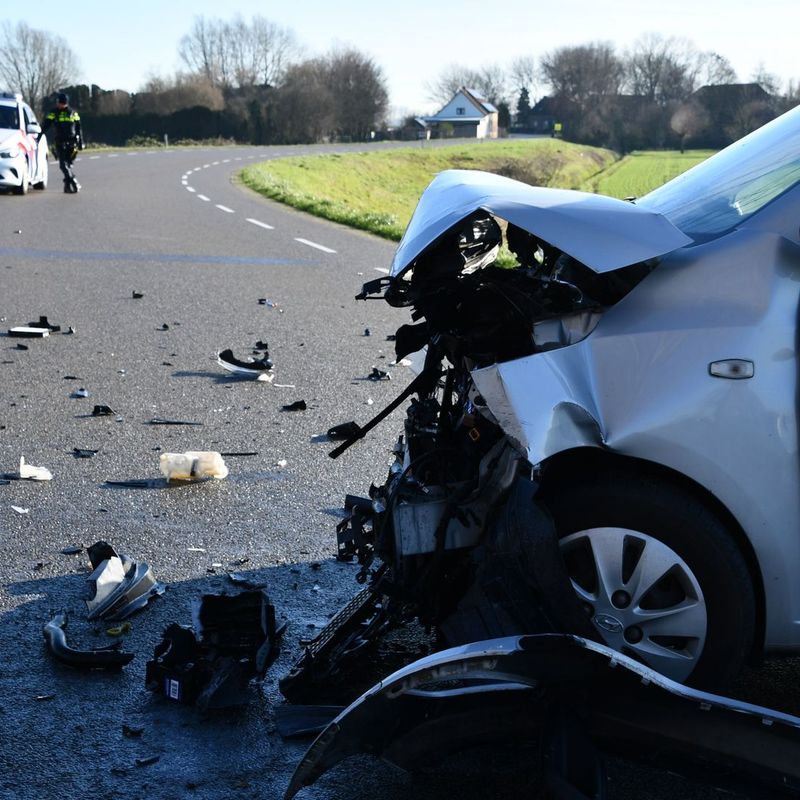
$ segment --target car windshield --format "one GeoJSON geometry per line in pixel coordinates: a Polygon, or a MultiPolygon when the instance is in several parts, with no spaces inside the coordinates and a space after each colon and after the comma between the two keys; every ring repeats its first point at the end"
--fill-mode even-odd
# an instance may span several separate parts
{"type": "Polygon", "coordinates": [[[800,181],[800,106],[776,119],[637,201],[637,205],[662,213],[678,228],[698,242],[709,240],[733,228],[800,181]]]}
{"type": "Polygon", "coordinates": [[[0,105],[0,128],[7,129],[19,129],[19,121],[18,112],[16,106],[12,106],[0,105]]]}

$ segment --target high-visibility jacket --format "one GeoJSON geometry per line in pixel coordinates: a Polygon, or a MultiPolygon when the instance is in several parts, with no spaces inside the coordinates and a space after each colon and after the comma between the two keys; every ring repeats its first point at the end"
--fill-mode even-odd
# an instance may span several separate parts
{"type": "Polygon", "coordinates": [[[55,137],[56,143],[65,143],[73,141],[80,141],[82,136],[80,117],[77,111],[68,106],[61,108],[57,107],[51,110],[45,117],[43,131],[45,132],[53,125],[55,129],[55,137]]]}

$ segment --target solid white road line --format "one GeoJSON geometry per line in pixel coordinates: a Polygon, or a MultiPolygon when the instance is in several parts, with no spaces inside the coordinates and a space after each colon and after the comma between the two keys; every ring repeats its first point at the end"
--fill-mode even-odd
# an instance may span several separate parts
{"type": "Polygon", "coordinates": [[[227,213],[235,213],[233,209],[230,208],[220,204],[216,204],[216,207],[221,210],[227,213]]]}
{"type": "Polygon", "coordinates": [[[202,194],[197,194],[196,196],[200,199],[206,202],[210,202],[210,198],[202,194]]]}
{"type": "Polygon", "coordinates": [[[330,248],[324,246],[302,238],[295,237],[295,241],[302,243],[306,245],[322,251],[328,253],[336,253],[336,251],[330,248]]]}
{"type": "Polygon", "coordinates": [[[273,230],[275,227],[268,224],[252,218],[247,218],[246,222],[247,221],[255,225],[268,230],[273,230]]]}

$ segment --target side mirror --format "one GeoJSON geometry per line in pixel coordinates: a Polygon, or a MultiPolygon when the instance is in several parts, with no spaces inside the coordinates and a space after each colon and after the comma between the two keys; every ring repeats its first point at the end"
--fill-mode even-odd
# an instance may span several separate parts
{"type": "Polygon", "coordinates": [[[40,134],[42,130],[40,125],[35,122],[28,123],[26,130],[28,134],[36,135],[40,134]]]}

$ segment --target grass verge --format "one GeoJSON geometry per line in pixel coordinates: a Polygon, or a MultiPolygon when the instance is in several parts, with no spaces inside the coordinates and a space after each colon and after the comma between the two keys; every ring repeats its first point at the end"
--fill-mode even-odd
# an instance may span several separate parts
{"type": "Polygon", "coordinates": [[[422,192],[436,173],[448,169],[478,169],[501,174],[535,185],[568,188],[579,188],[614,162],[617,157],[612,151],[550,139],[524,140],[474,143],[442,147],[412,147],[380,152],[284,158],[250,166],[242,171],[241,179],[244,184],[265,196],[310,213],[391,239],[399,240],[422,192]]]}

